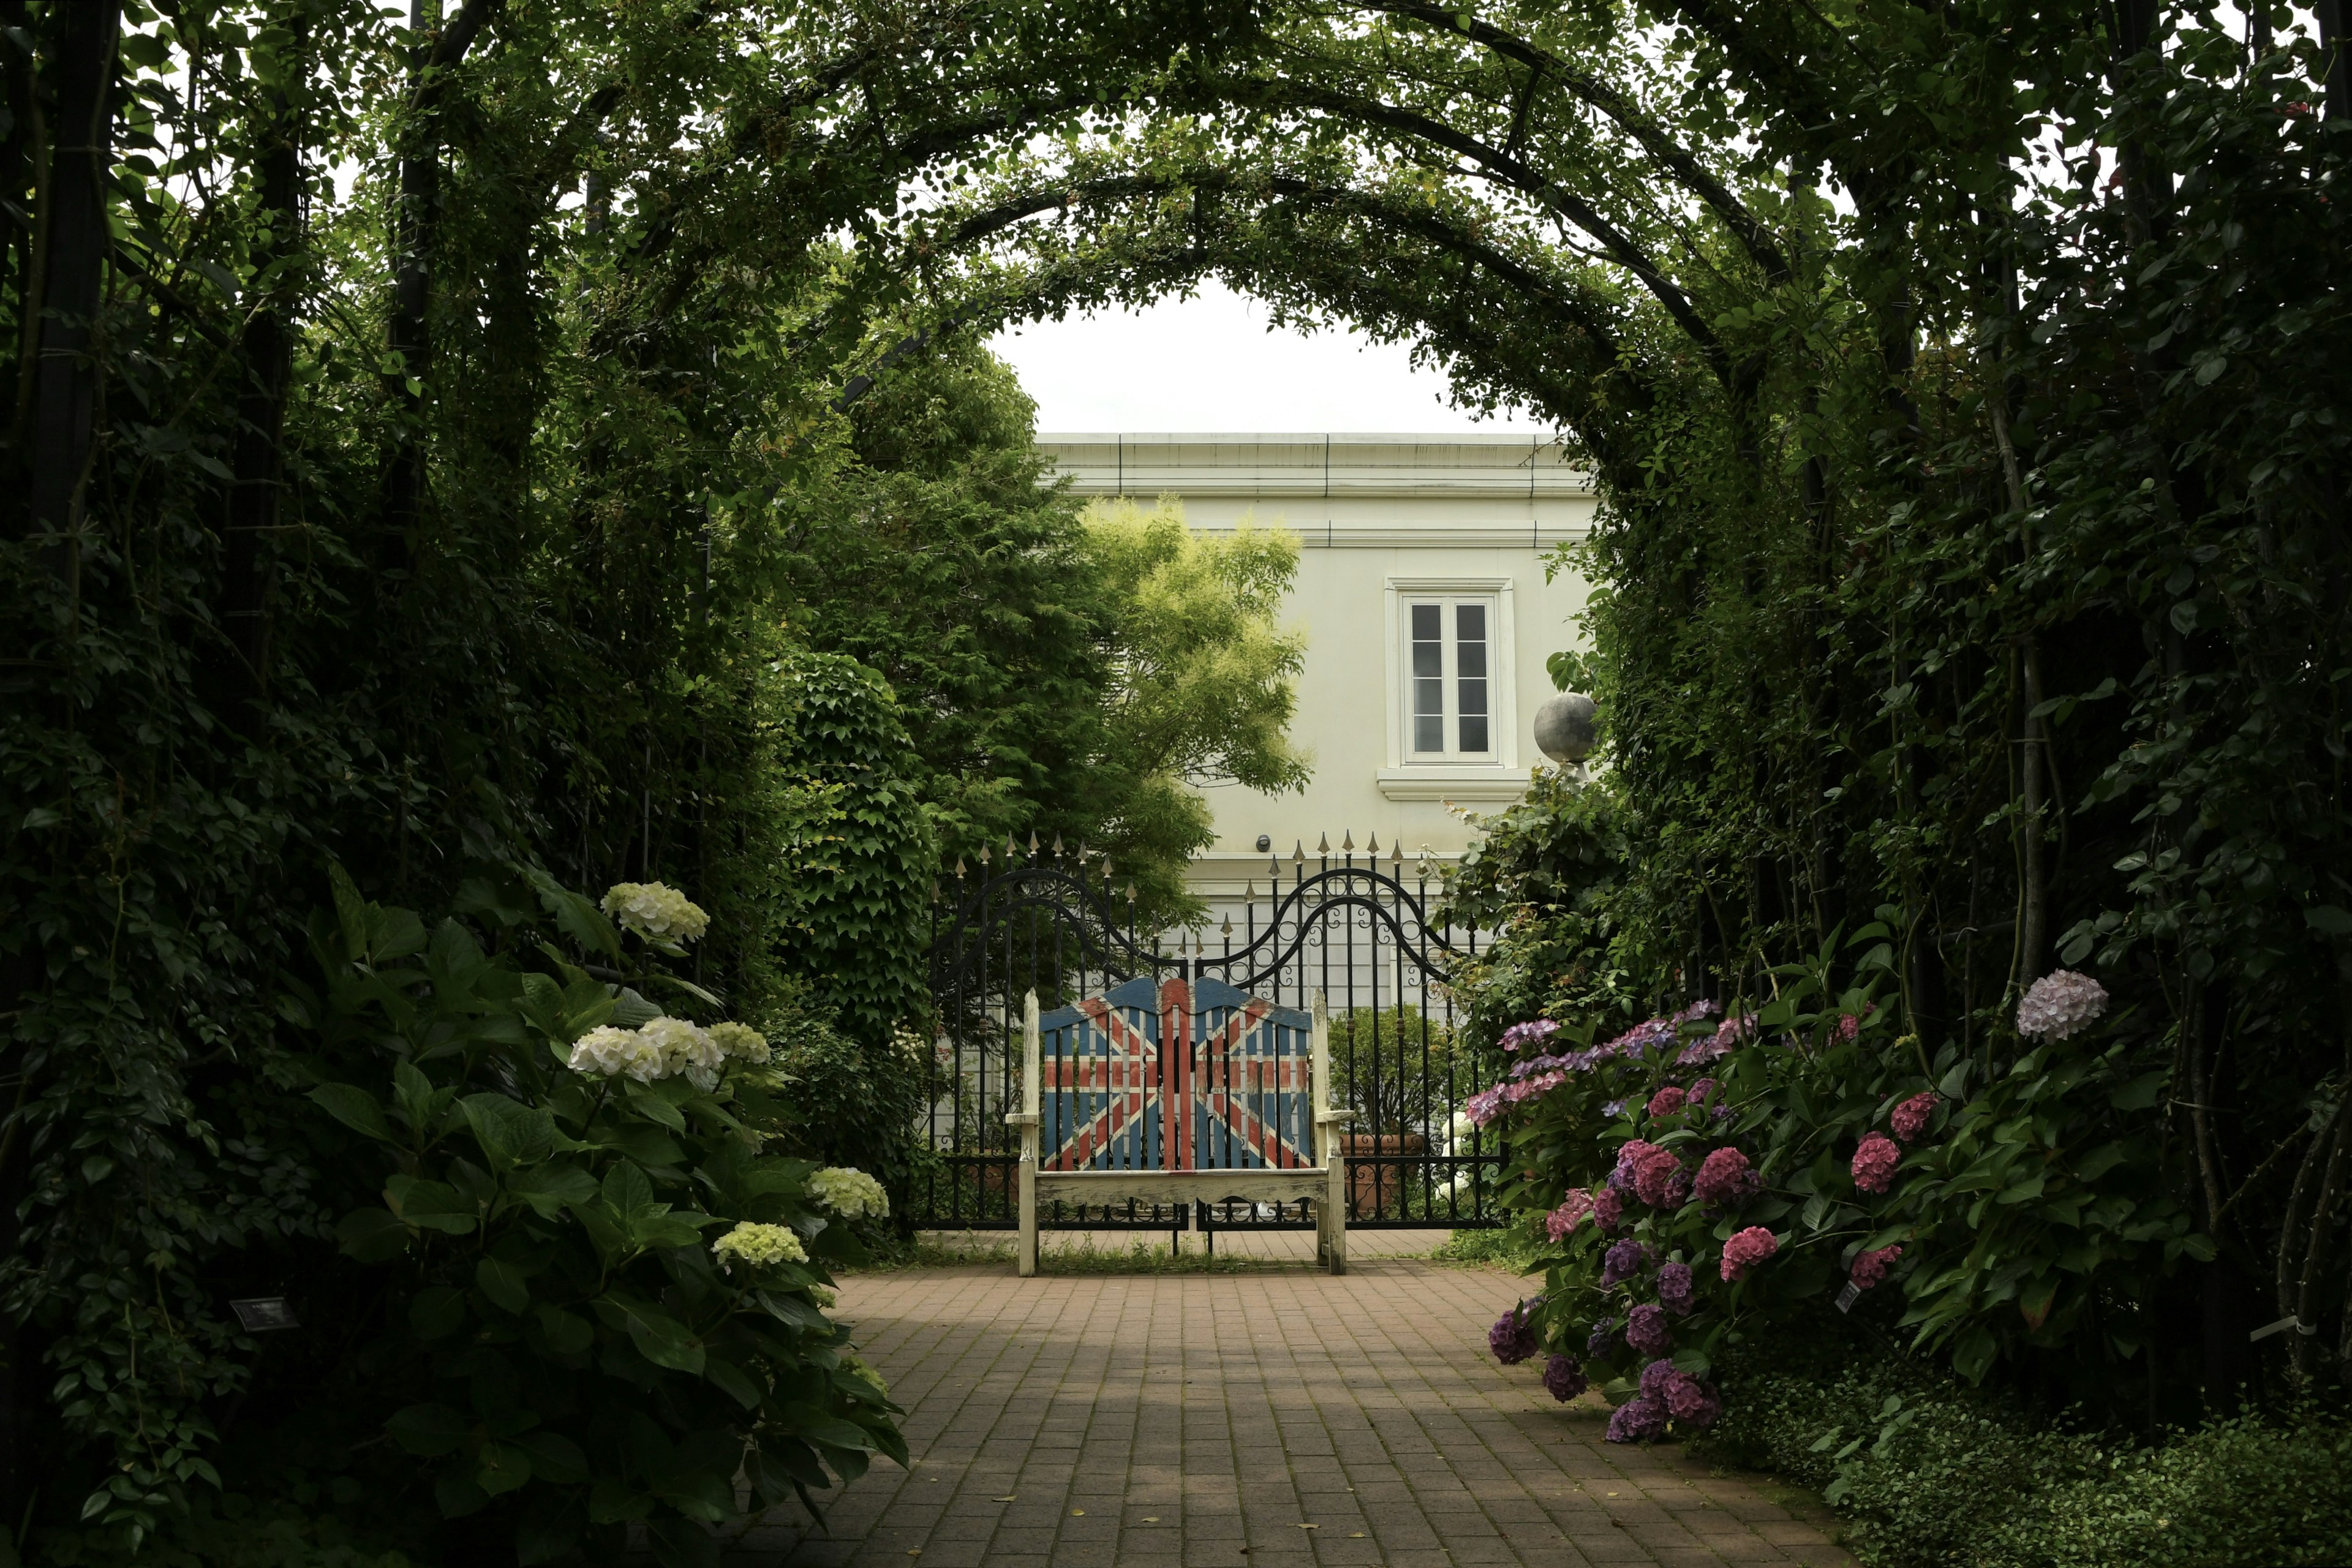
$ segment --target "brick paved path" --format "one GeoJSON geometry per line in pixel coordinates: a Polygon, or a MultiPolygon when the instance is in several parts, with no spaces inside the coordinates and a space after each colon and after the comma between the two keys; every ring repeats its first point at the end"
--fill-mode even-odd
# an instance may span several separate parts
{"type": "Polygon", "coordinates": [[[1013,1277],[1000,1265],[851,1277],[840,1308],[907,1411],[912,1469],[879,1464],[833,1506],[831,1538],[781,1514],[729,1553],[733,1568],[892,1564],[919,1568],[1076,1568],[1384,1564],[1391,1568],[1594,1563],[1852,1563],[1822,1530],[1766,1499],[1750,1481],[1717,1478],[1673,1449],[1603,1445],[1604,1409],[1593,1396],[1564,1408],[1549,1399],[1528,1367],[1500,1369],[1484,1349],[1485,1328],[1521,1293],[1521,1280],[1502,1273],[1386,1258],[1337,1279],[1302,1268],[1227,1275],[1013,1277]]]}

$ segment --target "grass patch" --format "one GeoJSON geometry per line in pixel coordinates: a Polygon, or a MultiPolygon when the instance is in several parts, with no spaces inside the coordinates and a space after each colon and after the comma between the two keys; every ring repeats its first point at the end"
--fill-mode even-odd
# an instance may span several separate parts
{"type": "Polygon", "coordinates": [[[1428,1255],[1431,1261],[1454,1266],[1496,1268],[1521,1273],[1533,1262],[1538,1253],[1530,1238],[1515,1227],[1456,1230],[1428,1255]]]}

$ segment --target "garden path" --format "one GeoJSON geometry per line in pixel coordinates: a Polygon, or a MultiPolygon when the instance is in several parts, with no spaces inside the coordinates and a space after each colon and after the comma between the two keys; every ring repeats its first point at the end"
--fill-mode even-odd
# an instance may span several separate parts
{"type": "Polygon", "coordinates": [[[1257,1568],[1333,1563],[1440,1568],[1512,1564],[1851,1564],[1818,1517],[1799,1515],[1748,1479],[1716,1475],[1675,1449],[1603,1445],[1604,1409],[1593,1395],[1562,1408],[1547,1396],[1530,1367],[1499,1368],[1485,1349],[1485,1328],[1522,1293],[1519,1278],[1496,1270],[1374,1258],[1339,1279],[1297,1266],[1224,1273],[1013,1275],[1000,1263],[850,1276],[842,1285],[840,1310],[904,1406],[913,1466],[878,1465],[835,1504],[830,1537],[781,1511],[729,1553],[730,1568],[1257,1568]]]}

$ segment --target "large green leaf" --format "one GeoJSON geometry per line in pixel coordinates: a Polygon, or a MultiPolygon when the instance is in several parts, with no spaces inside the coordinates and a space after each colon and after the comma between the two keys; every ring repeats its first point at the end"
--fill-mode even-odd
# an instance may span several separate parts
{"type": "Polygon", "coordinates": [[[618,1292],[607,1292],[593,1302],[600,1315],[614,1327],[625,1330],[640,1355],[655,1364],[698,1376],[704,1370],[708,1355],[683,1323],[661,1309],[618,1292]]]}
{"type": "Polygon", "coordinates": [[[352,1085],[327,1082],[313,1089],[308,1096],[343,1125],[370,1138],[388,1142],[396,1141],[376,1098],[352,1085]]]}

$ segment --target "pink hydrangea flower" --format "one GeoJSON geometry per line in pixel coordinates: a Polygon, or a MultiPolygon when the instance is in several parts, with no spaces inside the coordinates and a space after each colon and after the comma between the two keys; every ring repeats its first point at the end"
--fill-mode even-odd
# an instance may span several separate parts
{"type": "Polygon", "coordinates": [[[1901,1255],[1903,1248],[1899,1244],[1861,1253],[1853,1260],[1850,1268],[1850,1279],[1858,1289],[1867,1290],[1883,1282],[1890,1264],[1901,1255]]]}
{"type": "Polygon", "coordinates": [[[1622,1199],[1614,1189],[1603,1187],[1593,1194],[1593,1215],[1599,1228],[1605,1233],[1613,1233],[1622,1221],[1622,1199]]]}
{"type": "Polygon", "coordinates": [[[1901,1151],[1895,1142],[1874,1131],[1864,1138],[1852,1162],[1852,1173],[1858,1190],[1870,1194],[1883,1193],[1889,1187],[1901,1159],[1901,1151]]]}
{"type": "Polygon", "coordinates": [[[1651,1144],[1633,1168],[1635,1195],[1644,1203],[1657,1207],[1679,1206],[1681,1196],[1687,1194],[1687,1184],[1682,1184],[1682,1194],[1678,1196],[1676,1178],[1685,1175],[1681,1162],[1671,1151],[1651,1144]]]}
{"type": "Polygon", "coordinates": [[[1745,1153],[1735,1148],[1725,1147],[1711,1152],[1701,1164],[1694,1189],[1698,1201],[1711,1208],[1732,1209],[1754,1195],[1761,1183],[1745,1153]]]}
{"type": "Polygon", "coordinates": [[[1840,1015],[1833,1030],[1834,1037],[1839,1043],[1851,1042],[1857,1037],[1862,1020],[1853,1014],[1840,1015]]]}
{"type": "Polygon", "coordinates": [[[1940,1102],[1940,1096],[1931,1091],[1921,1093],[1907,1100],[1895,1109],[1890,1117],[1893,1131],[1901,1142],[1907,1144],[1915,1141],[1925,1129],[1935,1109],[1940,1102]]]}
{"type": "Polygon", "coordinates": [[[2108,1004],[2108,994],[2097,982],[2075,972],[2060,970],[2040,978],[2029,988],[2017,1009],[2016,1021],[2020,1034],[2053,1040],[2064,1040],[2104,1015],[2108,1004]]]}
{"type": "Polygon", "coordinates": [[[1687,1092],[1686,1102],[1698,1102],[1706,1100],[1712,1095],[1717,1088],[1717,1081],[1711,1078],[1702,1078],[1695,1082],[1687,1092]]]}
{"type": "Polygon", "coordinates": [[[1686,1091],[1679,1086],[1668,1085],[1660,1089],[1648,1101],[1647,1111],[1652,1118],[1661,1118],[1680,1112],[1684,1108],[1687,1098],[1686,1091]]]}
{"type": "Polygon", "coordinates": [[[1553,1243],[1559,1243],[1574,1231],[1594,1210],[1594,1199],[1590,1192],[1580,1189],[1570,1192],[1562,1204],[1546,1216],[1546,1230],[1553,1243]]]}
{"type": "Polygon", "coordinates": [[[1742,1280],[1757,1267],[1775,1255],[1779,1246],[1777,1238],[1767,1227],[1750,1226],[1737,1233],[1727,1241],[1719,1269],[1721,1279],[1728,1283],[1742,1280]]]}

